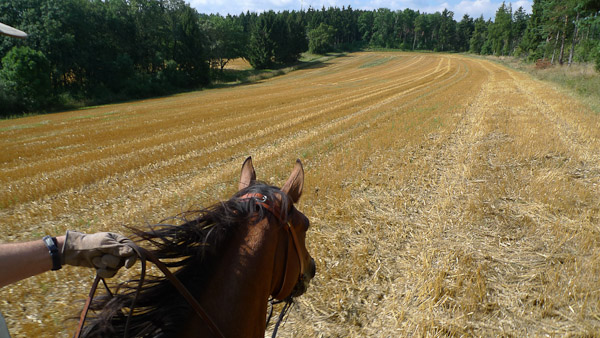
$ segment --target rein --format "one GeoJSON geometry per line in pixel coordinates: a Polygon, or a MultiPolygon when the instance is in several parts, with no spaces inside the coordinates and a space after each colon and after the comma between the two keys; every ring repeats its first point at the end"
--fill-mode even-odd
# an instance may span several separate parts
{"type": "MultiPolygon", "coordinates": [[[[213,334],[218,337],[225,337],[218,327],[189,291],[179,280],[176,276],[172,274],[165,264],[160,261],[156,256],[149,251],[133,244],[127,244],[132,247],[139,257],[142,265],[142,270],[138,287],[134,298],[131,305],[125,328],[124,337],[128,337],[129,320],[131,319],[135,303],[140,291],[145,278],[146,260],[148,260],[155,264],[163,273],[180,294],[185,298],[188,303],[194,310],[198,316],[204,320],[213,334]]],[[[109,294],[112,295],[103,277],[96,276],[89,294],[81,314],[79,325],[74,337],[79,338],[81,334],[88,311],[100,280],[102,281],[109,294]]]]}
{"type": "MultiPolygon", "coordinates": [[[[129,323],[133,313],[135,303],[141,290],[145,277],[147,260],[151,262],[161,270],[165,276],[194,310],[199,317],[205,321],[211,331],[215,336],[224,338],[223,334],[218,327],[185,286],[179,280],[176,276],[172,274],[165,264],[160,261],[156,256],[149,251],[134,244],[128,244],[138,255],[141,261],[142,269],[138,286],[136,293],[129,308],[129,313],[125,327],[124,338],[128,337],[129,323]]],[[[296,252],[296,256],[299,260],[300,264],[300,279],[304,270],[304,263],[300,256],[298,239],[296,234],[290,223],[282,219],[281,213],[276,210],[273,205],[267,203],[267,196],[259,193],[252,193],[241,196],[240,199],[249,199],[254,198],[257,204],[262,206],[278,219],[280,223],[285,225],[286,232],[292,237],[292,242],[296,252]]],[[[80,338],[87,315],[100,280],[110,296],[113,296],[104,279],[96,275],[87,299],[81,314],[78,328],[73,338],[80,338]]],[[[285,286],[288,280],[288,261],[292,255],[291,249],[288,241],[283,282],[274,299],[285,299],[292,290],[286,290],[285,286]]],[[[273,333],[274,338],[282,318],[291,304],[291,299],[286,299],[286,304],[283,309],[273,333]]]]}

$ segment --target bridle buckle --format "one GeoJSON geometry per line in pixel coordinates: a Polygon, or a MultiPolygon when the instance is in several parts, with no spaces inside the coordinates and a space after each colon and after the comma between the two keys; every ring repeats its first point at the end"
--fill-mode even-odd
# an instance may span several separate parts
{"type": "Polygon", "coordinates": [[[267,203],[265,202],[269,199],[268,198],[266,195],[262,195],[262,197],[259,197],[261,198],[255,196],[255,197],[257,200],[257,202],[262,203],[267,203]]]}

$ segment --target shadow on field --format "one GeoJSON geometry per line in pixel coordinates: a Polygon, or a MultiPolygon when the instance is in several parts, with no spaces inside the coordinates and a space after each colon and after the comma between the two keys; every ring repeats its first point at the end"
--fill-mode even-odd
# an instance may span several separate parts
{"type": "Polygon", "coordinates": [[[291,66],[283,66],[279,68],[262,70],[250,69],[243,70],[229,69],[225,69],[219,74],[216,75],[213,84],[208,88],[227,88],[252,84],[261,82],[263,80],[286,74],[293,71],[303,69],[319,69],[328,67],[330,65],[326,62],[335,58],[348,57],[344,52],[339,54],[329,54],[310,61],[301,61],[291,66]]]}

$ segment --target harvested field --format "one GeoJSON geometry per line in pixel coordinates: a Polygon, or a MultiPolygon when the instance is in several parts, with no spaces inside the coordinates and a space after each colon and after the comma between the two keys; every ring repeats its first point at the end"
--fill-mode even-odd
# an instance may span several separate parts
{"type": "MultiPolygon", "coordinates": [[[[600,336],[600,118],[585,106],[554,87],[488,61],[458,55],[391,53],[355,53],[259,83],[0,122],[0,243],[41,238],[45,234],[60,234],[67,230],[127,232],[122,226],[150,224],[185,210],[228,198],[235,190],[243,158],[252,154],[259,179],[281,186],[297,157],[303,160],[306,173],[305,193],[299,207],[312,221],[306,244],[317,263],[317,275],[307,293],[300,297],[279,333],[279,337],[523,336],[600,336]]],[[[91,271],[68,266],[0,289],[0,307],[15,337],[71,337],[77,316],[94,276],[91,271]]]]}
{"type": "Polygon", "coordinates": [[[225,67],[225,69],[239,70],[243,70],[252,69],[252,67],[249,63],[249,62],[241,58],[237,58],[228,62],[225,67]]]}

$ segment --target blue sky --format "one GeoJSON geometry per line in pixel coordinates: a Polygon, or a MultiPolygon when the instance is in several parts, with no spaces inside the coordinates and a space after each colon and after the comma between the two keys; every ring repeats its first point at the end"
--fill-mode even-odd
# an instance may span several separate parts
{"type": "MultiPolygon", "coordinates": [[[[373,10],[379,8],[388,8],[392,10],[401,10],[408,8],[428,13],[441,12],[445,8],[454,12],[454,19],[459,22],[465,13],[474,18],[483,15],[485,19],[493,19],[496,11],[502,4],[503,0],[233,0],[188,0],[191,6],[195,8],[201,13],[218,13],[222,15],[228,14],[237,15],[248,10],[252,12],[262,12],[266,10],[272,10],[276,11],[305,9],[310,6],[318,10],[324,7],[335,7],[350,6],[355,9],[373,10]]],[[[527,13],[531,13],[531,6],[534,0],[517,0],[513,1],[506,1],[506,5],[511,4],[514,12],[520,7],[523,7],[527,13]]]]}

